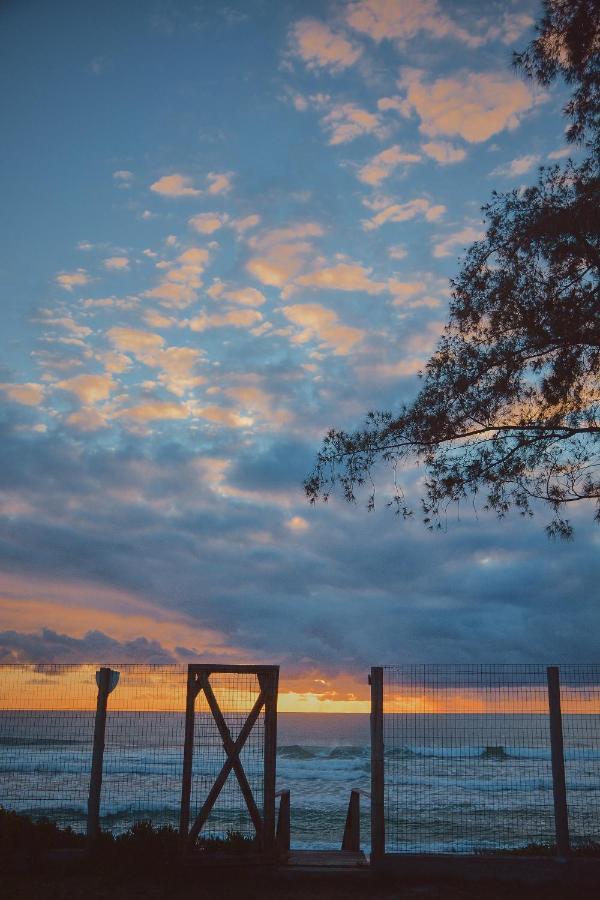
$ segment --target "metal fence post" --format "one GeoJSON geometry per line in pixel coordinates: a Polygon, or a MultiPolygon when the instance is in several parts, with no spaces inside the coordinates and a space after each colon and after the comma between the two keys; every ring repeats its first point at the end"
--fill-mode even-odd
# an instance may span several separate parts
{"type": "Polygon", "coordinates": [[[88,801],[87,836],[89,840],[97,839],[100,829],[99,823],[101,791],[103,772],[103,760],[105,745],[105,734],[108,696],[118,683],[119,673],[107,667],[102,667],[96,673],[96,679],[98,690],[93,742],[93,746],[88,801]]]}
{"type": "Polygon", "coordinates": [[[558,666],[549,666],[547,670],[552,768],[554,808],[557,854],[561,858],[567,858],[570,853],[570,843],[565,771],[559,671],[558,666]]]}
{"type": "Polygon", "coordinates": [[[371,860],[376,863],[383,858],[385,851],[384,785],[383,687],[383,667],[372,667],[369,681],[371,688],[371,715],[370,719],[371,735],[371,860]]]}

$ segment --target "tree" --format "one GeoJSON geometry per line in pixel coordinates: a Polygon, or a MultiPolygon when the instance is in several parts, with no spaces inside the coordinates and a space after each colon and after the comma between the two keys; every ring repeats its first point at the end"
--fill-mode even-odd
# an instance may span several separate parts
{"type": "MultiPolygon", "coordinates": [[[[550,506],[554,517],[546,529],[551,536],[571,537],[572,527],[564,511],[570,504],[591,501],[595,506],[595,520],[600,523],[600,182],[599,159],[600,83],[600,6],[596,0],[546,0],[537,38],[514,61],[526,75],[546,85],[561,75],[574,89],[565,110],[571,121],[567,138],[588,148],[584,162],[541,170],[536,186],[493,195],[483,211],[487,235],[469,248],[457,278],[451,281],[450,318],[436,349],[421,375],[422,385],[414,402],[396,413],[369,413],[363,428],[350,433],[331,429],[325,438],[314,469],[304,486],[310,500],[325,499],[338,484],[349,501],[354,501],[356,487],[372,481],[374,468],[381,460],[395,466],[415,460],[425,467],[424,521],[430,528],[439,527],[447,505],[484,493],[484,505],[502,517],[512,508],[531,516],[537,501],[550,506]]],[[[401,515],[412,514],[400,488],[390,501],[401,515]]]]}

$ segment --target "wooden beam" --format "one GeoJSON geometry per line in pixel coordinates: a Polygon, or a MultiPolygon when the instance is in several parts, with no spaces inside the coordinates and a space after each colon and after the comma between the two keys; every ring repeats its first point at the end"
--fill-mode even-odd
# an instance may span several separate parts
{"type": "Polygon", "coordinates": [[[96,712],[94,730],[89,792],[88,797],[87,832],[88,840],[93,841],[98,837],[100,830],[99,819],[100,813],[101,790],[103,774],[103,765],[108,695],[118,682],[118,673],[106,667],[102,667],[96,674],[96,680],[98,688],[96,712]]]}
{"type": "Polygon", "coordinates": [[[275,851],[275,801],[276,779],[277,727],[278,668],[276,666],[274,670],[268,673],[259,673],[258,677],[260,689],[265,692],[264,742],[263,761],[263,823],[262,848],[265,853],[270,854],[275,851]]]}
{"type": "MultiPolygon", "coordinates": [[[[225,723],[226,732],[228,736],[227,758],[204,803],[190,830],[188,837],[188,846],[194,844],[214,805],[231,770],[237,763],[241,769],[243,778],[245,781],[245,774],[239,762],[239,754],[249,735],[256,721],[265,702],[265,695],[261,691],[248,717],[235,742],[231,741],[228,728],[225,723]]],[[[262,829],[262,822],[248,786],[252,803],[254,807],[253,821],[259,835],[262,829]]],[[[207,697],[207,702],[211,703],[204,683],[203,688],[207,697]]],[[[212,699],[216,703],[209,684],[208,686],[212,699]]],[[[236,770],[240,786],[243,790],[239,775],[236,770]]],[[[252,807],[248,805],[250,814],[253,815],[252,807]]],[[[220,715],[220,710],[217,703],[217,708],[220,715]]]]}
{"type": "Polygon", "coordinates": [[[351,791],[341,849],[346,852],[360,852],[360,792],[354,789],[351,791]]]}
{"type": "Polygon", "coordinates": [[[290,790],[284,790],[278,793],[280,798],[279,811],[277,820],[276,839],[276,844],[279,855],[289,854],[290,848],[291,831],[290,790]]]}
{"type": "Polygon", "coordinates": [[[184,748],[179,834],[183,841],[187,836],[189,824],[193,755],[195,712],[195,701],[200,689],[197,678],[192,666],[188,666],[185,719],[184,748]]]}
{"type": "Polygon", "coordinates": [[[559,667],[550,665],[547,670],[550,728],[552,770],[555,825],[557,852],[558,857],[564,859],[570,855],[570,842],[564,757],[564,750],[561,705],[559,667]]]}
{"type": "Polygon", "coordinates": [[[376,862],[382,859],[385,853],[385,822],[384,799],[384,745],[383,722],[384,709],[383,704],[383,667],[372,667],[369,681],[371,686],[371,715],[370,719],[371,733],[371,859],[376,862]]]}

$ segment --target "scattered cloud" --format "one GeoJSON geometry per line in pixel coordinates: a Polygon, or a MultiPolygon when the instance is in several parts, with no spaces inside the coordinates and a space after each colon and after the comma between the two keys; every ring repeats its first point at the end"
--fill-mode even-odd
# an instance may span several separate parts
{"type": "Polygon", "coordinates": [[[207,192],[212,195],[224,194],[229,192],[232,187],[232,180],[234,176],[234,172],[215,173],[217,172],[208,172],[207,177],[208,185],[207,192]]]}
{"type": "Polygon", "coordinates": [[[468,225],[449,235],[442,239],[435,239],[433,247],[433,257],[440,258],[449,256],[458,249],[463,249],[475,241],[481,240],[485,235],[484,230],[480,227],[468,225]]]}
{"type": "Polygon", "coordinates": [[[375,215],[370,218],[362,220],[362,226],[364,230],[369,231],[377,229],[387,223],[396,223],[408,221],[420,217],[430,222],[439,220],[447,210],[443,204],[433,204],[429,199],[421,197],[402,203],[397,203],[386,197],[378,197],[371,201],[364,201],[365,205],[374,211],[375,215]]]}
{"type": "Polygon", "coordinates": [[[293,54],[302,59],[309,69],[327,68],[335,72],[342,71],[357,62],[361,55],[362,50],[341,33],[334,32],[325,24],[315,19],[308,18],[298,21],[292,28],[290,33],[293,54]]]}
{"type": "Polygon", "coordinates": [[[190,416],[190,411],[185,405],[172,402],[162,401],[151,401],[122,409],[115,413],[115,418],[120,419],[128,420],[135,423],[143,423],[164,420],[176,420],[185,419],[190,416]]]}
{"type": "Polygon", "coordinates": [[[189,225],[200,234],[209,235],[222,228],[228,222],[228,216],[224,213],[215,213],[208,212],[195,215],[188,220],[189,225]]]}
{"type": "Polygon", "coordinates": [[[334,104],[328,113],[322,118],[321,123],[329,135],[329,145],[338,145],[348,143],[363,135],[372,134],[380,138],[386,137],[388,130],[380,115],[368,111],[351,102],[334,104]]]}
{"type": "Polygon", "coordinates": [[[127,270],[129,267],[129,261],[128,257],[124,256],[114,256],[108,258],[104,260],[104,267],[109,270],[127,270]]]}
{"type": "Polygon", "coordinates": [[[162,177],[150,185],[150,190],[163,196],[175,198],[187,196],[198,196],[203,192],[194,187],[192,179],[186,176],[176,173],[162,177]]]}
{"type": "Polygon", "coordinates": [[[472,47],[479,47],[485,39],[461,27],[444,13],[437,0],[418,0],[418,2],[406,2],[406,0],[360,0],[360,2],[349,4],[347,8],[346,19],[349,26],[359,32],[367,35],[378,42],[384,39],[393,40],[403,46],[421,32],[425,32],[429,37],[438,39],[453,38],[472,47]]]}
{"type": "Polygon", "coordinates": [[[489,174],[493,176],[501,176],[509,178],[513,178],[521,176],[529,171],[540,162],[540,156],[537,154],[526,154],[496,168],[489,174]]]}
{"type": "Polygon", "coordinates": [[[382,181],[389,177],[398,166],[402,164],[411,164],[420,162],[422,158],[420,154],[404,152],[399,145],[394,145],[377,154],[358,170],[358,178],[365,183],[375,186],[379,185],[382,181]]]}
{"type": "Polygon", "coordinates": [[[533,108],[536,100],[528,84],[504,74],[464,72],[452,77],[439,78],[428,84],[423,82],[423,73],[419,70],[405,69],[399,84],[405,90],[406,106],[416,112],[420,119],[420,130],[428,136],[459,136],[471,143],[479,143],[506,129],[511,130],[517,127],[524,115],[533,108]]]}
{"type": "Polygon", "coordinates": [[[258,254],[249,259],[246,265],[247,271],[264,284],[276,287],[283,287],[292,279],[301,272],[308,258],[314,253],[313,238],[320,236],[324,233],[322,226],[313,222],[305,222],[293,226],[268,230],[250,238],[248,242],[250,248],[258,254]]]}
{"type": "Polygon", "coordinates": [[[564,147],[559,149],[552,151],[548,153],[547,158],[551,160],[555,160],[565,158],[569,156],[573,153],[573,148],[569,147],[564,147]]]}
{"type": "Polygon", "coordinates": [[[90,406],[99,401],[107,399],[112,391],[116,389],[117,385],[110,375],[81,374],[72,378],[60,381],[55,384],[55,387],[71,393],[75,395],[83,405],[90,406]]]}
{"type": "Polygon", "coordinates": [[[315,341],[324,349],[332,349],[335,355],[348,355],[363,337],[365,333],[356,328],[345,325],[341,322],[336,312],[319,304],[295,304],[282,307],[282,312],[289,321],[300,328],[291,338],[293,344],[304,344],[310,341],[315,341]]]}
{"type": "Polygon", "coordinates": [[[85,269],[80,268],[73,272],[62,272],[57,275],[55,279],[56,283],[67,291],[72,292],[75,287],[79,287],[88,284],[91,280],[85,269]]]}
{"type": "Polygon", "coordinates": [[[211,328],[227,327],[242,328],[248,328],[262,321],[262,316],[256,309],[233,309],[227,312],[210,314],[202,313],[189,321],[189,326],[192,331],[201,332],[211,328]]]}
{"type": "Polygon", "coordinates": [[[385,283],[371,280],[372,269],[353,263],[339,263],[333,266],[320,268],[299,277],[294,281],[298,285],[319,289],[343,291],[364,292],[371,295],[380,293],[386,289],[385,283]]]}
{"type": "Polygon", "coordinates": [[[128,170],[118,170],[112,173],[113,179],[118,182],[130,182],[134,176],[132,172],[128,170]]]}
{"type": "Polygon", "coordinates": [[[15,384],[4,383],[0,385],[0,389],[10,401],[27,406],[38,406],[42,403],[45,393],[45,387],[41,384],[30,382],[15,384]]]}
{"type": "Polygon", "coordinates": [[[451,164],[459,162],[466,158],[466,152],[463,148],[457,147],[449,142],[439,141],[431,141],[422,144],[422,149],[427,155],[443,165],[451,164]]]}
{"type": "Polygon", "coordinates": [[[211,298],[254,307],[262,306],[266,301],[264,294],[258,290],[252,287],[238,288],[231,287],[220,281],[215,281],[206,292],[211,298]]]}

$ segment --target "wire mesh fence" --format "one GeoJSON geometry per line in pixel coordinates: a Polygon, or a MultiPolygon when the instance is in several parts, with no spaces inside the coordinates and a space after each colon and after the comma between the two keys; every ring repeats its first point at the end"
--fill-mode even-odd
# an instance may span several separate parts
{"type": "MultiPolygon", "coordinates": [[[[96,681],[97,665],[30,665],[0,665],[0,806],[37,818],[45,817],[80,832],[86,831],[98,687],[96,681]]],[[[187,677],[185,665],[113,665],[120,674],[118,685],[108,698],[100,800],[100,828],[120,834],[138,821],[150,819],[154,825],[178,826],[181,801],[187,677]]],[[[197,813],[227,756],[216,725],[202,693],[197,703],[192,774],[192,813],[197,813]]],[[[234,741],[259,691],[256,675],[212,674],[210,681],[234,741]]],[[[255,832],[233,771],[225,782],[204,833],[219,837],[236,830],[250,837],[255,832]]],[[[240,757],[257,803],[262,803],[264,713],[260,713],[240,757]]]]}
{"type": "MultiPolygon", "coordinates": [[[[408,665],[383,668],[384,795],[385,851],[391,853],[494,852],[533,845],[551,847],[555,841],[553,778],[546,667],[534,665],[408,665]]],[[[600,666],[561,666],[563,718],[570,827],[577,844],[598,840],[598,800],[600,788],[600,666]]]]}
{"type": "Polygon", "coordinates": [[[600,842],[600,665],[562,665],[560,669],[562,718],[563,726],[569,827],[572,846],[579,847],[600,842]]]}

